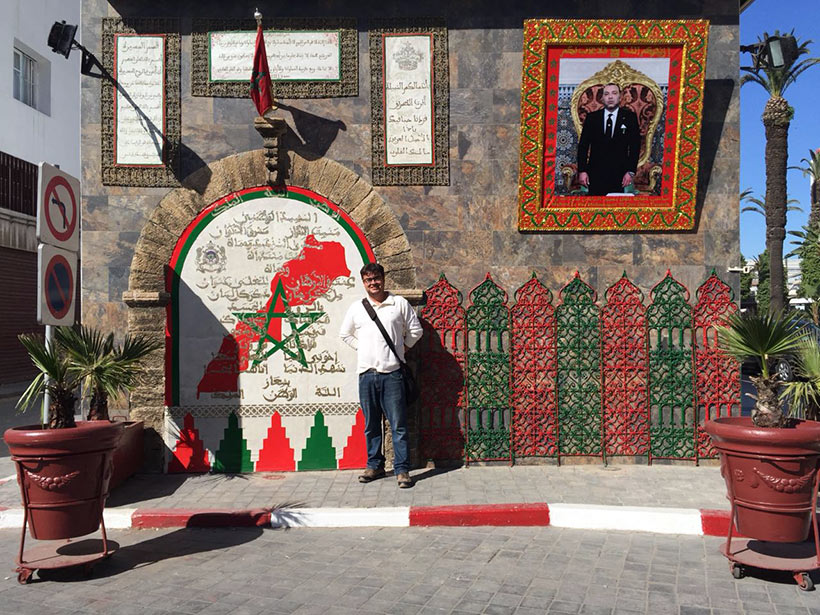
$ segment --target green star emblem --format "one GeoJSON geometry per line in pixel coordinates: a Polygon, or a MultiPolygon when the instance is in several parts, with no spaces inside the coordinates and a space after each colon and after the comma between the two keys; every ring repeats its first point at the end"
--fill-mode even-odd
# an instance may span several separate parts
{"type": "Polygon", "coordinates": [[[235,317],[246,324],[254,331],[259,334],[259,341],[253,355],[252,367],[256,367],[260,363],[279,350],[300,363],[303,367],[307,367],[307,363],[299,335],[324,314],[324,312],[315,312],[295,313],[291,310],[280,278],[278,282],[272,299],[266,312],[238,312],[232,313],[235,317]],[[271,321],[277,318],[287,320],[290,327],[290,334],[277,339],[268,333],[271,321]],[[282,311],[275,310],[281,299],[282,311]],[[265,351],[265,342],[270,342],[271,346],[265,351]],[[297,349],[288,346],[292,341],[297,349]],[[264,318],[264,325],[260,326],[259,322],[264,318]]]}

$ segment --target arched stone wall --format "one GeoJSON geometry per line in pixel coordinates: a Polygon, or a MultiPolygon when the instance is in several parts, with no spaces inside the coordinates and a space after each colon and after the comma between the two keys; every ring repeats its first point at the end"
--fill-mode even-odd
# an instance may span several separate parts
{"type": "MultiPolygon", "coordinates": [[[[165,271],[180,235],[202,209],[219,198],[244,189],[264,185],[267,180],[264,151],[260,149],[230,156],[200,169],[184,180],[182,187],[170,191],[157,205],[142,230],[131,263],[128,291],[124,293],[123,300],[128,307],[128,333],[136,333],[164,342],[166,325],[166,306],[170,298],[165,289],[165,271]]],[[[362,230],[370,243],[378,260],[386,269],[388,288],[412,300],[420,300],[422,292],[416,288],[416,271],[408,240],[394,213],[369,183],[337,162],[324,158],[312,159],[292,150],[289,156],[289,177],[285,183],[315,191],[340,206],[362,230]]],[[[146,470],[161,472],[164,467],[163,432],[165,428],[165,354],[159,349],[147,363],[144,375],[131,397],[131,419],[144,421],[146,430],[146,470]]]]}

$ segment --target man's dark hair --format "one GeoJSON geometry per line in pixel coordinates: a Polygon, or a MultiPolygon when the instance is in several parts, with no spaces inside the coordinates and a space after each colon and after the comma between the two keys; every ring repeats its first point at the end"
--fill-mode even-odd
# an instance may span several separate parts
{"type": "Polygon", "coordinates": [[[373,274],[377,275],[382,278],[386,277],[385,276],[385,271],[383,266],[375,262],[365,264],[361,269],[360,274],[361,278],[364,278],[366,274],[373,274]]]}
{"type": "Polygon", "coordinates": [[[603,92],[603,88],[604,89],[609,86],[614,86],[618,88],[618,92],[621,93],[621,88],[619,84],[612,82],[611,82],[604,84],[604,85],[601,91],[603,92]]]}

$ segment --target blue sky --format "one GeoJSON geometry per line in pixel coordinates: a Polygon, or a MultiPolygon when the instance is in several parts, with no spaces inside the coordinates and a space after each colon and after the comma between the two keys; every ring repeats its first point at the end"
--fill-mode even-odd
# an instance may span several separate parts
{"type": "MultiPolygon", "coordinates": [[[[771,33],[776,29],[787,32],[793,29],[798,39],[815,41],[810,45],[810,57],[820,57],[820,19],[817,0],[755,0],[751,7],[742,13],[740,19],[740,44],[752,44],[765,31],[771,33]]],[[[751,83],[742,87],[740,121],[741,138],[740,173],[740,190],[751,188],[754,194],[762,199],[765,194],[765,166],[764,162],[765,142],[764,130],[760,117],[768,96],[761,86],[751,83]]],[[[801,158],[808,158],[809,150],[820,148],[820,117],[817,110],[817,102],[820,97],[820,64],[805,71],[786,92],[785,97],[796,111],[789,130],[789,165],[802,166],[801,158]]],[[[740,221],[740,238],[741,252],[747,259],[757,256],[765,248],[765,224],[762,216],[755,213],[742,213],[740,221]]],[[[787,229],[800,229],[806,222],[809,209],[809,180],[799,171],[791,169],[788,173],[788,193],[790,198],[799,199],[803,212],[789,212],[787,229]]],[[[741,65],[750,65],[750,54],[741,54],[741,65]]],[[[784,254],[792,249],[791,238],[787,236],[784,254]]]]}

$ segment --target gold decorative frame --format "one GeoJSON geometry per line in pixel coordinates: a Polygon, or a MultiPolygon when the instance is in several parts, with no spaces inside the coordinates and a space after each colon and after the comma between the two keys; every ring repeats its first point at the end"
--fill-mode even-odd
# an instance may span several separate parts
{"type": "Polygon", "coordinates": [[[372,185],[449,185],[449,70],[447,30],[443,19],[427,18],[421,24],[417,19],[412,22],[402,19],[390,19],[372,20],[369,33],[372,158],[372,185]],[[386,165],[385,135],[384,82],[382,36],[391,34],[430,34],[433,42],[432,72],[433,76],[434,154],[432,165],[386,165]]]}
{"type": "MultiPolygon", "coordinates": [[[[521,107],[521,136],[519,190],[519,231],[676,231],[694,229],[707,40],[709,24],[707,20],[567,20],[525,19],[521,107]],[[653,171],[655,179],[662,175],[663,184],[660,196],[643,194],[629,197],[559,195],[554,193],[555,177],[564,171],[555,166],[559,63],[561,57],[625,58],[634,57],[668,57],[670,61],[669,91],[664,130],[664,156],[662,165],[653,171]]],[[[623,67],[614,62],[583,83],[600,83],[599,79],[621,83],[652,81],[622,62],[623,67]]],[[[574,128],[580,132],[581,124],[577,111],[577,98],[585,88],[577,87],[571,105],[574,128]]],[[[657,100],[663,100],[659,89],[648,84],[657,100]]],[[[653,127],[657,129],[662,113],[656,112],[653,127]]]]}
{"type": "MultiPolygon", "coordinates": [[[[272,91],[274,98],[318,98],[358,96],[358,34],[357,23],[354,18],[277,18],[263,20],[263,29],[268,30],[338,30],[340,34],[341,56],[341,79],[337,81],[273,81],[272,91]]],[[[249,98],[249,82],[214,82],[209,79],[209,33],[217,31],[256,31],[256,22],[252,19],[194,19],[192,29],[192,96],[249,98]]]]}
{"type": "Polygon", "coordinates": [[[130,18],[126,21],[120,18],[102,18],[102,64],[108,75],[115,75],[115,34],[163,35],[165,39],[164,94],[165,118],[163,134],[163,165],[147,167],[123,166],[115,164],[115,108],[116,86],[112,79],[101,79],[101,177],[103,185],[112,185],[146,187],[170,187],[179,185],[181,132],[180,71],[181,62],[179,24],[177,19],[155,18],[130,18]]]}

